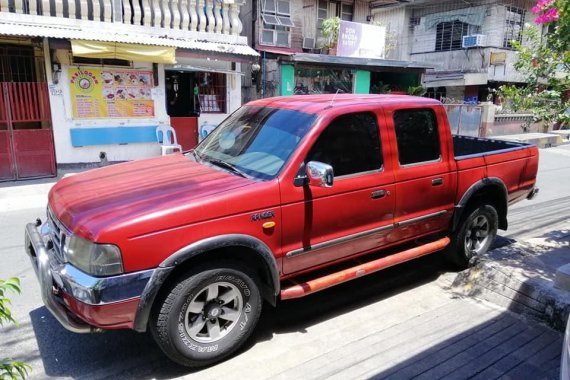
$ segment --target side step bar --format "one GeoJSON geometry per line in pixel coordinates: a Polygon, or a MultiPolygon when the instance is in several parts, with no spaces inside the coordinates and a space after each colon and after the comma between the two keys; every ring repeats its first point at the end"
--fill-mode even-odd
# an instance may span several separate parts
{"type": "Polygon", "coordinates": [[[410,260],[439,251],[446,247],[450,242],[449,236],[444,238],[385,257],[347,269],[318,278],[289,287],[282,289],[280,295],[282,300],[305,297],[305,296],[328,288],[378,271],[410,260]]]}

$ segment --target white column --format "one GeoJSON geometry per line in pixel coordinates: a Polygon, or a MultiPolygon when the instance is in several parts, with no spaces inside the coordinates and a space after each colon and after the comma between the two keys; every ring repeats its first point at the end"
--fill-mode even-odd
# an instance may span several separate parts
{"type": "Polygon", "coordinates": [[[156,27],[160,27],[161,26],[162,14],[160,3],[161,0],[151,0],[152,18],[152,25],[156,27]]]}
{"type": "Polygon", "coordinates": [[[231,21],[230,17],[229,7],[227,4],[223,4],[223,13],[224,15],[223,20],[223,24],[222,33],[225,34],[229,34],[230,32],[230,21],[231,21]]]}
{"type": "MultiPolygon", "coordinates": [[[[48,0],[41,0],[42,8],[42,15],[45,16],[50,16],[50,1],[48,0]]],[[[7,9],[6,8],[4,8],[4,1],[5,1],[6,5],[7,8],[8,0],[6,0],[2,0],[2,9],[7,9]]]]}
{"type": "Polygon", "coordinates": [[[133,15],[133,12],[131,6],[131,0],[122,0],[123,8],[123,23],[126,24],[131,24],[131,19],[133,15]]]}
{"type": "MultiPolygon", "coordinates": [[[[67,0],[68,6],[68,17],[71,19],[76,19],[76,4],[75,0],[67,0]]],[[[30,4],[35,3],[35,0],[30,0],[30,4]]],[[[32,14],[32,12],[29,13],[32,14]]]]}
{"type": "Polygon", "coordinates": [[[179,6],[179,10],[181,18],[181,23],[180,28],[183,30],[188,30],[189,28],[190,20],[190,16],[188,8],[188,0],[179,0],[178,2],[179,6]]]}
{"type": "MultiPolygon", "coordinates": [[[[88,5],[87,1],[81,1],[79,2],[80,10],[80,18],[84,20],[88,20],[88,5]]],[[[49,5],[49,0],[47,1],[49,5]]]]}
{"type": "MultiPolygon", "coordinates": [[[[0,9],[3,11],[7,11],[9,8],[9,1],[7,0],[0,0],[0,9]]],[[[48,2],[48,7],[49,5],[49,0],[48,2]]]]}
{"type": "Polygon", "coordinates": [[[171,26],[171,22],[172,18],[170,10],[170,1],[168,0],[161,0],[160,5],[161,3],[161,10],[163,17],[163,25],[161,25],[165,28],[170,28],[171,26]]]}
{"type": "MultiPolygon", "coordinates": [[[[55,16],[58,17],[63,17],[63,0],[54,0],[55,10],[55,16]]],[[[23,13],[21,7],[21,0],[17,0],[15,1],[16,13],[23,13]]]]}
{"type": "Polygon", "coordinates": [[[152,13],[151,9],[150,0],[141,0],[142,2],[142,10],[144,14],[143,17],[143,25],[146,26],[151,26],[152,24],[152,13]]]}
{"type": "Polygon", "coordinates": [[[100,4],[99,0],[92,0],[93,8],[93,20],[96,21],[101,21],[101,11],[100,4]]]}
{"type": "MultiPolygon", "coordinates": [[[[215,21],[215,25],[214,29],[210,28],[209,32],[210,31],[212,31],[216,33],[221,33],[222,31],[222,22],[223,22],[221,13],[222,3],[218,1],[214,0],[212,0],[212,4],[213,8],[212,10],[215,21]]],[[[226,20],[227,16],[223,18],[226,20]]]]}
{"type": "MultiPolygon", "coordinates": [[[[30,15],[38,15],[37,0],[29,0],[29,7],[30,15]]],[[[3,1],[1,7],[2,9],[6,9],[4,7],[3,1]]]]}
{"type": "Polygon", "coordinates": [[[190,30],[193,31],[197,31],[199,22],[198,15],[196,9],[196,0],[189,0],[189,8],[190,26],[190,30]]]}
{"type": "Polygon", "coordinates": [[[206,17],[208,26],[206,31],[208,32],[212,32],[213,34],[215,27],[215,21],[213,13],[213,6],[214,0],[207,0],[205,1],[206,7],[206,17]]]}
{"type": "Polygon", "coordinates": [[[172,28],[175,29],[180,29],[181,16],[180,13],[179,8],[179,4],[177,0],[170,0],[169,2],[169,6],[172,16],[172,28]]]}
{"type": "Polygon", "coordinates": [[[142,17],[142,11],[138,0],[131,0],[131,3],[133,11],[133,25],[141,25],[142,17]]]}
{"type": "Polygon", "coordinates": [[[240,8],[241,7],[235,4],[230,4],[229,6],[230,8],[230,12],[229,10],[230,16],[231,30],[231,34],[236,35],[240,35],[241,32],[243,28],[243,26],[239,17],[240,8]]]}
{"type": "Polygon", "coordinates": [[[202,0],[196,0],[197,7],[196,7],[198,18],[198,31],[203,32],[207,31],[206,30],[206,15],[204,12],[203,5],[204,7],[204,1],[202,0]]]}
{"type": "Polygon", "coordinates": [[[111,1],[107,0],[102,0],[103,12],[103,21],[111,23],[113,22],[112,13],[112,5],[111,1]]]}

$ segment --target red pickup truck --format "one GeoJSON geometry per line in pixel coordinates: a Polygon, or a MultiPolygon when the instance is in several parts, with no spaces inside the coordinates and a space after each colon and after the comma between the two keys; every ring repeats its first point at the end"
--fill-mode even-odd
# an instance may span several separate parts
{"type": "Polygon", "coordinates": [[[46,308],[68,329],[77,332],[119,329],[149,330],[168,358],[187,366],[204,366],[230,356],[249,338],[258,320],[264,302],[275,306],[279,301],[303,296],[420,256],[443,250],[459,267],[468,267],[491,245],[498,229],[506,229],[508,205],[534,196],[539,151],[532,145],[451,135],[444,107],[437,101],[418,97],[350,94],[281,97],[250,102],[231,115],[192,152],[113,165],[64,178],[50,191],[46,222],[29,223],[26,228],[26,249],[37,272],[46,308]]]}

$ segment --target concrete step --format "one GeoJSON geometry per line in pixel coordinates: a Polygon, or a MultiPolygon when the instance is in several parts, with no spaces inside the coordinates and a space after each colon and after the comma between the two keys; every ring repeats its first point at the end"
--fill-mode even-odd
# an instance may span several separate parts
{"type": "Polygon", "coordinates": [[[570,262],[570,233],[557,240],[539,238],[513,244],[490,251],[473,267],[458,273],[448,273],[440,278],[441,284],[453,293],[490,302],[514,312],[539,320],[560,331],[564,330],[570,310],[570,292],[556,285],[555,280],[558,268],[563,266],[570,262]]]}
{"type": "Polygon", "coordinates": [[[493,139],[512,141],[526,143],[535,144],[540,148],[544,148],[556,146],[563,143],[562,136],[558,134],[546,133],[524,133],[522,134],[518,134],[498,136],[492,136],[493,139]]]}
{"type": "Polygon", "coordinates": [[[559,135],[565,140],[570,140],[570,129],[566,129],[564,130],[554,130],[549,132],[550,134],[554,134],[559,135]]]}

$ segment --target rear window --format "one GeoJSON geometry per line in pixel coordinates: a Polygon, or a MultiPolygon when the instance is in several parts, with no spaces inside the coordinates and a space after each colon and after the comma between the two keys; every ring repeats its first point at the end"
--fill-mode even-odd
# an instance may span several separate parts
{"type": "Polygon", "coordinates": [[[441,154],[437,124],[435,114],[432,109],[405,109],[394,112],[394,122],[397,141],[399,161],[401,165],[407,165],[438,160],[441,154]]]}

